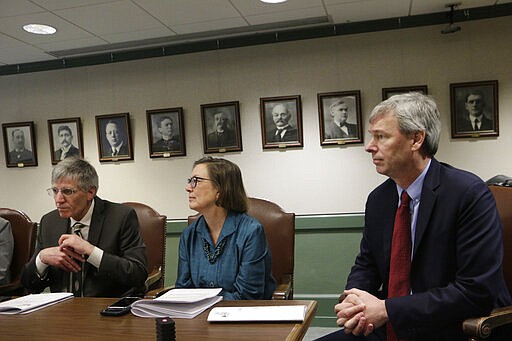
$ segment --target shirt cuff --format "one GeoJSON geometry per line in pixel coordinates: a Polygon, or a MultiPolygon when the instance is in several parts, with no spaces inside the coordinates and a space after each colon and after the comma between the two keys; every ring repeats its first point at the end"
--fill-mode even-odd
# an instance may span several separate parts
{"type": "Polygon", "coordinates": [[[48,265],[42,262],[40,258],[40,253],[39,253],[36,258],[36,263],[37,275],[41,278],[42,278],[46,275],[46,271],[48,267],[48,265]]]}
{"type": "Polygon", "coordinates": [[[87,262],[91,264],[97,268],[101,267],[100,266],[103,255],[103,250],[95,246],[92,252],[87,259],[87,262]]]}

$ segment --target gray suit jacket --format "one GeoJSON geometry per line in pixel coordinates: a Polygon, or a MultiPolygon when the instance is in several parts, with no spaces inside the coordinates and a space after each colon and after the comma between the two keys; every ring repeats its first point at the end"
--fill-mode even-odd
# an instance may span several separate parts
{"type": "MultiPolygon", "coordinates": [[[[84,268],[84,283],[83,290],[84,296],[107,297],[117,297],[142,294],[145,281],[147,277],[147,263],[145,246],[142,239],[136,213],[132,208],[95,197],[95,205],[89,231],[88,241],[104,251],[101,263],[98,269],[85,261],[84,268]]],[[[25,266],[22,277],[22,284],[32,292],[39,293],[49,286],[52,292],[68,291],[69,279],[69,273],[53,267],[49,267],[47,273],[42,278],[38,275],[35,263],[35,259],[42,249],[58,245],[58,240],[61,235],[70,232],[70,220],[59,217],[59,211],[55,210],[41,217],[36,249],[32,258],[25,266]]]]}
{"type": "Polygon", "coordinates": [[[10,222],[0,217],[0,284],[8,284],[10,281],[10,268],[12,260],[13,255],[14,241],[10,222]]]}

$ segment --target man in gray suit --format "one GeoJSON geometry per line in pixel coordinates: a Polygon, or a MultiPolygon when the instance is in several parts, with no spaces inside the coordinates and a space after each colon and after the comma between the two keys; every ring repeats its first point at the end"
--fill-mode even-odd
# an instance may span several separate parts
{"type": "Polygon", "coordinates": [[[45,215],[41,218],[36,248],[33,257],[23,270],[22,283],[29,291],[38,293],[49,287],[52,292],[72,292],[77,296],[116,297],[132,295],[142,295],[144,291],[144,283],[147,276],[146,263],[146,253],[135,211],[127,206],[100,199],[96,194],[98,189],[98,177],[94,167],[84,160],[74,157],[65,159],[56,165],[52,172],[52,187],[47,191],[54,199],[57,209],[45,215]]]}

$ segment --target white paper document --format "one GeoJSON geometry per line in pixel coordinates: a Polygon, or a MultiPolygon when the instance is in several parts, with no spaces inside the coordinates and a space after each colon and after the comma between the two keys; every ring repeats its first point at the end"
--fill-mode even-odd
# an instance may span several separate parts
{"type": "Polygon", "coordinates": [[[7,301],[0,303],[0,314],[26,314],[46,307],[63,301],[73,297],[73,293],[45,293],[41,294],[31,294],[7,301]]]}
{"type": "Polygon", "coordinates": [[[207,320],[210,322],[225,322],[248,321],[260,322],[271,321],[296,321],[300,322],[304,321],[305,316],[307,309],[307,305],[287,305],[285,306],[256,306],[234,307],[215,307],[210,312],[207,320]]]}
{"type": "Polygon", "coordinates": [[[137,301],[132,304],[131,311],[135,316],[153,318],[160,317],[183,318],[193,318],[216,303],[222,300],[222,296],[218,296],[222,288],[209,289],[197,288],[180,288],[171,290],[159,297],[154,299],[145,299],[137,301]]]}

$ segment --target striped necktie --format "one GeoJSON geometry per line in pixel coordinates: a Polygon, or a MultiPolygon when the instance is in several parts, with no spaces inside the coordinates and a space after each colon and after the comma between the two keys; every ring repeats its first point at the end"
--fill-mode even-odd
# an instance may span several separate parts
{"type": "MultiPolygon", "coordinates": [[[[77,272],[72,272],[71,275],[71,285],[72,291],[75,297],[83,297],[83,279],[84,263],[82,263],[81,266],[81,270],[77,272]]],[[[72,227],[72,233],[75,234],[81,238],[83,238],[83,236],[81,230],[85,225],[79,222],[75,222],[75,223],[72,227]]]]}

